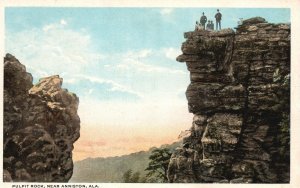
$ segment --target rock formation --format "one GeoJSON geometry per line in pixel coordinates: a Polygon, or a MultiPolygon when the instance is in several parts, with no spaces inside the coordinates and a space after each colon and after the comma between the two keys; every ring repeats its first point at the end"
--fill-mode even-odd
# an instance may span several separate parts
{"type": "MultiPolygon", "coordinates": [[[[190,148],[199,153],[200,159],[200,167],[194,168],[199,170],[193,172],[197,178],[194,182],[247,183],[257,183],[261,182],[268,183],[289,182],[289,147],[282,158],[280,152],[282,134],[281,125],[285,117],[289,115],[289,100],[290,89],[289,85],[290,63],[290,26],[286,24],[273,24],[260,17],[256,17],[246,20],[237,27],[235,32],[231,29],[226,29],[219,31],[200,31],[188,32],[183,35],[187,39],[182,45],[183,54],[177,57],[177,61],[185,62],[190,73],[191,82],[187,89],[186,94],[188,102],[189,111],[194,114],[193,124],[190,130],[192,134],[183,141],[190,144],[190,148]]],[[[176,176],[176,170],[173,174],[169,174],[170,177],[176,176]]],[[[175,153],[170,160],[175,160],[175,153]]]]}
{"type": "Polygon", "coordinates": [[[4,181],[41,182],[66,182],[71,178],[73,170],[72,152],[73,148],[73,143],[79,138],[80,120],[77,111],[79,100],[76,95],[61,87],[63,79],[58,76],[53,76],[40,79],[38,83],[33,86],[31,74],[27,73],[25,67],[13,56],[8,53],[4,59],[4,116],[3,133],[4,137],[3,150],[4,155],[3,168],[4,181]]]}

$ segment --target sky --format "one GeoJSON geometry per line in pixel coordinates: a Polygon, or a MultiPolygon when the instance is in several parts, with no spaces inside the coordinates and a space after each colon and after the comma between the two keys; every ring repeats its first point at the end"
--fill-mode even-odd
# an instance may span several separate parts
{"type": "MultiPolygon", "coordinates": [[[[118,156],[147,149],[176,141],[180,132],[189,129],[192,124],[193,115],[188,112],[187,101],[185,97],[185,92],[189,82],[189,75],[185,64],[176,62],[176,57],[181,54],[181,45],[184,40],[183,33],[194,30],[195,21],[199,20],[203,11],[209,20],[213,18],[217,8],[53,8],[31,7],[5,8],[5,51],[14,55],[27,67],[27,71],[33,75],[35,84],[42,77],[53,75],[60,75],[63,79],[63,87],[78,95],[80,102],[78,111],[81,121],[81,136],[74,146],[73,157],[75,161],[91,157],[99,157],[118,156]]],[[[290,23],[290,9],[263,9],[219,8],[223,16],[222,28],[235,28],[240,17],[245,19],[256,16],[260,16],[273,23],[290,23]]]]}

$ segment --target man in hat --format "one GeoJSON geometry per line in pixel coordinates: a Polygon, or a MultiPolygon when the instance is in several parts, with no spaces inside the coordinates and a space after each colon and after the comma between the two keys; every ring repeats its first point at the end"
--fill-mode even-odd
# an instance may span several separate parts
{"type": "Polygon", "coordinates": [[[204,15],[204,11],[200,19],[200,22],[201,24],[205,31],[205,25],[207,21],[207,17],[204,15]]]}
{"type": "Polygon", "coordinates": [[[219,30],[221,30],[221,23],[222,15],[219,11],[219,9],[217,9],[217,12],[215,16],[216,22],[216,30],[218,30],[218,26],[219,26],[219,30]]]}

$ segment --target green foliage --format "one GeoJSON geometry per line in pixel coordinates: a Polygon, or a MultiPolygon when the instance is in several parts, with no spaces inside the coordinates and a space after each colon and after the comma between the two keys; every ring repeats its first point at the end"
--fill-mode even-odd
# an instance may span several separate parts
{"type": "Polygon", "coordinates": [[[130,183],[131,182],[132,170],[131,169],[127,170],[123,175],[123,179],[122,177],[124,183],[130,183]]]}
{"type": "MultiPolygon", "coordinates": [[[[75,162],[74,165],[73,175],[70,182],[92,182],[97,183],[101,182],[106,183],[119,183],[124,182],[123,175],[128,169],[132,169],[131,177],[136,172],[140,172],[140,177],[139,182],[155,183],[157,182],[155,178],[146,177],[147,171],[144,169],[147,168],[149,161],[149,157],[155,148],[151,148],[150,150],[133,153],[132,154],[115,157],[99,158],[90,158],[80,161],[75,162]]],[[[174,150],[176,147],[180,146],[181,142],[177,142],[170,145],[165,145],[160,148],[168,147],[170,150],[174,150]]]]}
{"type": "Polygon", "coordinates": [[[124,173],[122,178],[124,183],[144,183],[146,182],[146,178],[144,177],[140,177],[141,173],[139,172],[135,172],[133,173],[132,169],[127,170],[125,173],[124,173]]]}
{"type": "Polygon", "coordinates": [[[134,183],[139,183],[140,181],[140,172],[137,172],[133,173],[133,174],[131,178],[131,182],[134,183]]]}
{"type": "Polygon", "coordinates": [[[280,81],[282,78],[282,76],[279,72],[279,68],[277,68],[274,73],[273,76],[273,82],[276,83],[280,82],[280,81]]]}
{"type": "Polygon", "coordinates": [[[159,149],[154,149],[149,157],[149,161],[150,159],[148,166],[145,170],[148,171],[147,176],[149,178],[149,182],[156,182],[160,183],[164,182],[168,182],[167,176],[167,172],[168,166],[170,160],[171,154],[170,149],[166,148],[163,148],[159,149]]]}
{"type": "Polygon", "coordinates": [[[278,156],[280,160],[289,160],[290,152],[290,74],[283,76],[278,68],[274,73],[273,78],[274,83],[281,84],[279,85],[283,88],[277,93],[277,97],[281,100],[279,104],[279,110],[283,113],[279,114],[281,115],[281,120],[279,124],[278,136],[277,138],[279,150],[279,156],[278,156]]]}
{"type": "Polygon", "coordinates": [[[139,183],[151,183],[146,176],[141,176],[143,177],[140,177],[139,183]]]}
{"type": "Polygon", "coordinates": [[[279,134],[278,138],[279,144],[279,154],[282,159],[289,159],[290,147],[290,115],[286,113],[283,113],[283,117],[281,122],[279,124],[279,134]]]}

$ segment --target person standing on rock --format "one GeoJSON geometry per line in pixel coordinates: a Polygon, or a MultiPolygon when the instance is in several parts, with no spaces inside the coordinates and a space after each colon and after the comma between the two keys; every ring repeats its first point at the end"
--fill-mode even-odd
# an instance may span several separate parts
{"type": "Polygon", "coordinates": [[[198,21],[196,21],[195,27],[195,31],[198,31],[202,29],[198,21]]]}
{"type": "Polygon", "coordinates": [[[212,20],[208,20],[208,24],[206,26],[207,30],[212,31],[214,30],[214,24],[212,20]]]}
{"type": "Polygon", "coordinates": [[[203,11],[201,18],[200,17],[200,22],[202,26],[204,29],[205,31],[205,25],[207,21],[207,17],[203,14],[205,13],[203,11]]]}
{"type": "Polygon", "coordinates": [[[206,29],[210,31],[211,29],[211,21],[209,19],[208,22],[206,25],[206,29]]]}
{"type": "Polygon", "coordinates": [[[219,30],[221,30],[221,23],[222,15],[219,11],[219,9],[217,9],[217,12],[215,16],[216,22],[216,30],[218,30],[218,26],[219,26],[219,30]]]}
{"type": "Polygon", "coordinates": [[[214,24],[212,20],[211,21],[210,25],[212,32],[214,29],[214,24]]]}
{"type": "Polygon", "coordinates": [[[243,23],[243,18],[239,18],[238,25],[242,25],[243,23]]]}

